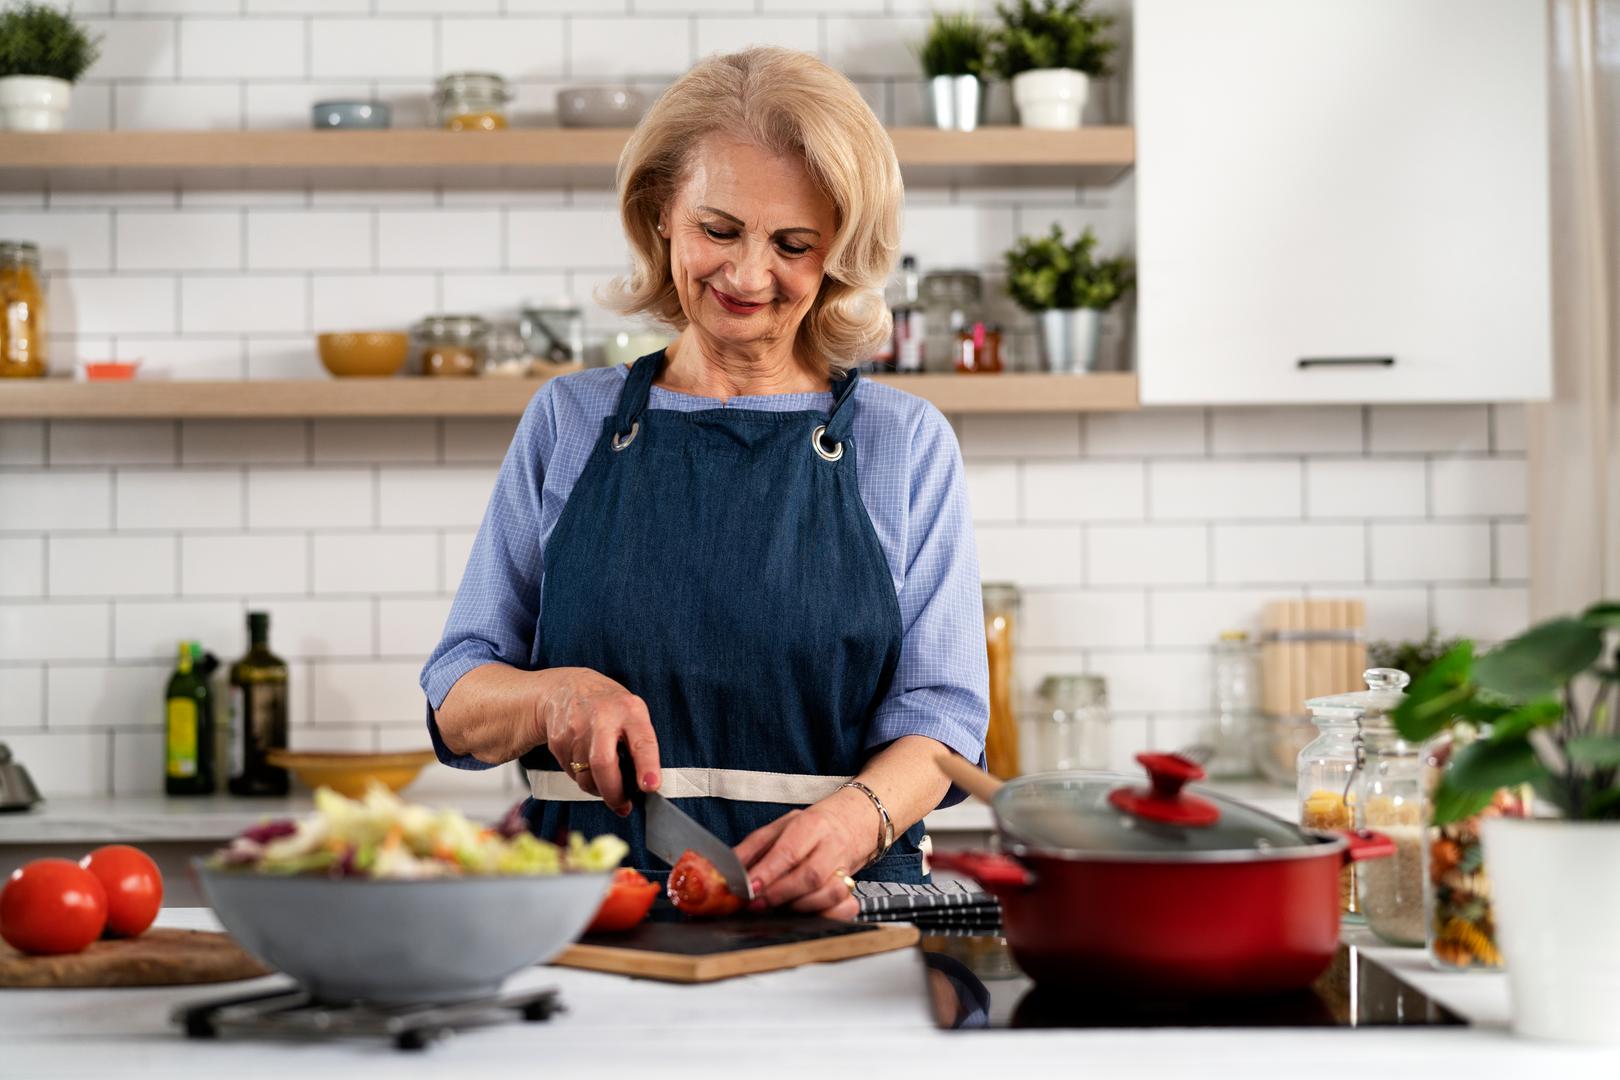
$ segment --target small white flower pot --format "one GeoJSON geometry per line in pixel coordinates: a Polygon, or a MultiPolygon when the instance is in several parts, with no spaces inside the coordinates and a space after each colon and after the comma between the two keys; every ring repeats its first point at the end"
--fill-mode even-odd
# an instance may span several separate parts
{"type": "Polygon", "coordinates": [[[1044,129],[1073,129],[1081,126],[1081,117],[1088,98],[1089,79],[1084,73],[1070,69],[1036,69],[1016,74],[1012,80],[1012,90],[1022,127],[1044,129]]]}
{"type": "Polygon", "coordinates": [[[47,76],[13,75],[0,78],[0,130],[21,131],[58,131],[62,129],[71,96],[72,84],[66,80],[47,76]]]}
{"type": "Polygon", "coordinates": [[[1620,1044],[1620,842],[1620,823],[1499,817],[1484,821],[1483,835],[1499,941],[1509,977],[1514,1031],[1521,1036],[1574,1042],[1620,1044]]]}

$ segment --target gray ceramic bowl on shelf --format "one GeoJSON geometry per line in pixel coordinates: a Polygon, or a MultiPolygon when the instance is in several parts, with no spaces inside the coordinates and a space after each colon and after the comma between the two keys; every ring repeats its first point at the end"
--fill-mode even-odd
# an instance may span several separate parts
{"type": "Polygon", "coordinates": [[[639,122],[648,105],[647,97],[642,91],[629,87],[568,87],[557,92],[557,113],[559,124],[564,127],[633,127],[639,122]]]}
{"type": "Polygon", "coordinates": [[[391,108],[381,101],[357,100],[336,100],[316,103],[312,108],[312,125],[317,130],[377,130],[388,129],[391,124],[391,108]]]}
{"type": "Polygon", "coordinates": [[[213,869],[200,857],[191,864],[204,895],[226,930],[257,959],[295,979],[318,1000],[333,1003],[359,1001],[387,1004],[453,1001],[494,993],[507,977],[526,967],[551,960],[581,935],[598,909],[611,881],[610,873],[569,873],[545,876],[464,877],[426,880],[390,880],[268,875],[249,870],[213,869]]]}

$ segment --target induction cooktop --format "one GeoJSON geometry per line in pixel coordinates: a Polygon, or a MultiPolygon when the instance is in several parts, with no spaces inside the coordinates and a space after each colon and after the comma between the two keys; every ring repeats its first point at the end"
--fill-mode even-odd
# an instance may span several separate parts
{"type": "Polygon", "coordinates": [[[1092,994],[1037,988],[1018,968],[1004,938],[983,934],[924,935],[920,944],[926,964],[928,994],[936,1024],[949,1030],[1190,1027],[1209,1028],[1459,1026],[1468,1022],[1355,947],[1342,944],[1329,970],[1309,989],[1278,995],[1182,1001],[1126,997],[1101,990],[1092,994]]]}

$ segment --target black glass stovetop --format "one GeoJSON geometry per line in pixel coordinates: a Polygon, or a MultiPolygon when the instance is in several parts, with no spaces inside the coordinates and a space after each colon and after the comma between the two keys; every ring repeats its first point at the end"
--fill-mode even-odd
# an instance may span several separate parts
{"type": "Polygon", "coordinates": [[[996,935],[925,935],[921,940],[933,1016],[939,1027],[952,1030],[1070,1028],[1229,1027],[1239,1028],[1464,1025],[1468,1022],[1353,946],[1341,946],[1331,967],[1312,988],[1281,995],[1176,1001],[1123,997],[1116,992],[1081,993],[1037,988],[1018,968],[1004,939],[996,935]]]}

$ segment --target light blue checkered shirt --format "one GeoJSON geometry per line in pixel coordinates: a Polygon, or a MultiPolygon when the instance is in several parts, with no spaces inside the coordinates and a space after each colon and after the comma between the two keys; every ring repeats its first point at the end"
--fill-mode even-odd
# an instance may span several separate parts
{"type": "MultiPolygon", "coordinates": [[[[948,422],[930,403],[890,386],[863,380],[855,387],[853,432],[860,495],[880,541],[899,602],[903,634],[900,656],[890,691],[870,721],[865,744],[875,748],[910,733],[932,737],[974,762],[981,760],[988,719],[988,678],[978,565],[958,446],[948,422]]],[[[502,466],[441,639],[421,673],[421,684],[433,710],[465,672],[491,662],[528,667],[540,609],[544,547],[601,433],[603,418],[614,414],[628,368],[591,369],[548,381],[530,401],[502,466]]],[[[720,407],[764,411],[831,410],[831,392],[746,396],[724,402],[654,387],[648,408],[693,411],[720,407]]],[[[428,722],[434,746],[445,763],[470,770],[490,766],[470,756],[453,754],[444,746],[430,712],[428,722]]]]}

